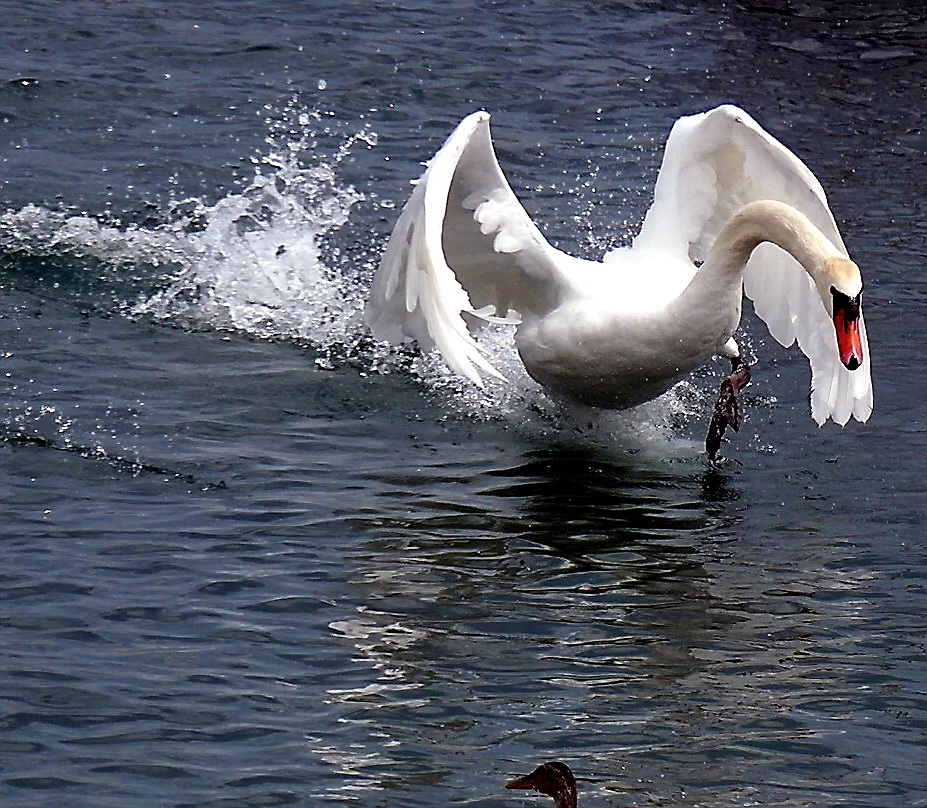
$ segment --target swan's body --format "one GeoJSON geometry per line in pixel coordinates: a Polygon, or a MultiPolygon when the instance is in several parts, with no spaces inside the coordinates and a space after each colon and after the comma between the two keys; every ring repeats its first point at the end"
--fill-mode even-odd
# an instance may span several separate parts
{"type": "Polygon", "coordinates": [[[862,281],[856,265],[849,259],[820,184],[799,160],[735,106],[724,107],[678,120],[668,140],[652,206],[633,245],[607,254],[601,263],[570,257],[549,245],[516,199],[500,170],[490,141],[488,113],[477,112],[464,119],[427,168],[397,222],[373,284],[366,314],[375,336],[392,341],[412,337],[426,348],[436,345],[451,368],[482,386],[481,372],[502,378],[477,347],[466,326],[483,320],[517,322],[516,345],[529,375],[551,390],[592,406],[629,408],[658,396],[714,355],[740,357],[732,336],[739,324],[744,290],[776,339],[786,347],[796,341],[812,364],[811,414],[818,423],[868,419],[873,407],[865,327],[859,308],[862,281]]]}

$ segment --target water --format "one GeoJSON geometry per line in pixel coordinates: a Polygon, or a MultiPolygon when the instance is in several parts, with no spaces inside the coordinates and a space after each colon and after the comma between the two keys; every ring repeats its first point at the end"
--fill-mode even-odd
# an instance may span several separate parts
{"type": "Polygon", "coordinates": [[[4,806],[537,805],[545,800],[502,790],[505,779],[555,757],[579,774],[581,806],[927,805],[927,573],[922,366],[927,238],[922,205],[927,19],[915,5],[794,4],[789,10],[659,2],[575,5],[568,15],[555,3],[99,3],[7,4],[0,89],[0,352],[3,376],[0,444],[4,566],[0,574],[0,801],[4,806]],[[571,410],[553,403],[520,372],[503,334],[484,338],[514,382],[481,394],[448,376],[438,361],[372,343],[359,320],[365,289],[410,180],[462,115],[482,106],[492,111],[500,158],[515,188],[557,246],[590,257],[629,239],[647,206],[663,140],[674,118],[727,101],[740,104],[808,161],[827,190],[851,253],[865,271],[877,410],[868,425],[816,428],[807,413],[808,366],[746,318],[745,342],[757,357],[747,423],[720,470],[709,470],[698,448],[720,369],[710,367],[660,401],[626,415],[571,410]]]}

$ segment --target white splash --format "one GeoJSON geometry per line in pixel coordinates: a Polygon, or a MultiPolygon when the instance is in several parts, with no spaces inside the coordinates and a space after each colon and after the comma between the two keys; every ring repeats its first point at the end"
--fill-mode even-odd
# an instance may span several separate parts
{"type": "Polygon", "coordinates": [[[337,265],[338,254],[324,254],[324,237],[347,222],[352,206],[363,197],[352,188],[338,183],[335,167],[358,141],[372,148],[377,139],[368,126],[344,142],[331,162],[320,159],[313,149],[313,129],[322,119],[318,113],[299,113],[300,133],[287,128],[268,136],[269,153],[255,160],[255,173],[243,189],[210,206],[194,199],[179,203],[190,210],[179,224],[185,240],[184,268],[169,279],[165,288],[134,306],[132,314],[191,326],[236,330],[264,338],[292,338],[321,348],[337,342],[357,342],[364,290],[337,265]],[[306,166],[301,162],[307,152],[317,162],[306,166]]]}

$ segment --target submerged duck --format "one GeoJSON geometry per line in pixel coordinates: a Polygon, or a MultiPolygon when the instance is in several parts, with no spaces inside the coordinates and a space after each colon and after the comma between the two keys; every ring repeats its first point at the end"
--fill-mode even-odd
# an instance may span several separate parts
{"type": "Polygon", "coordinates": [[[554,761],[543,764],[535,769],[531,774],[516,778],[506,783],[505,787],[509,789],[532,789],[544,794],[551,796],[554,800],[556,808],[577,808],[577,799],[576,780],[569,766],[559,761],[554,761]]]}
{"type": "Polygon", "coordinates": [[[599,262],[575,258],[550,246],[516,198],[496,161],[486,112],[475,112],[464,119],[429,163],[395,225],[371,288],[364,316],[376,338],[396,342],[413,337],[426,350],[436,345],[450,368],[482,387],[484,374],[506,381],[475,342],[469,329],[487,322],[515,324],[515,344],[528,374],[553,393],[590,406],[624,409],[656,398],[716,354],[731,360],[731,374],[723,380],[705,444],[714,461],[726,427],[739,428],[743,414],[740,391],[750,380],[749,366],[732,336],[740,324],[743,293],[753,300],[756,312],[783,347],[797,343],[811,363],[811,415],[817,423],[868,420],[873,406],[866,331],[861,309],[862,276],[846,250],[820,183],[802,162],[739,108],[726,105],[676,121],[668,138],[652,204],[632,245],[611,251],[599,262]]]}

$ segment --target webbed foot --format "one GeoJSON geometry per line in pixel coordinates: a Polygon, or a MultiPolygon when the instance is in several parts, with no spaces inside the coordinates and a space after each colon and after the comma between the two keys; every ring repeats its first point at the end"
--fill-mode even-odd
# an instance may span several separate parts
{"type": "Polygon", "coordinates": [[[731,359],[732,371],[722,382],[712,418],[710,423],[705,445],[711,462],[716,461],[722,438],[728,426],[738,432],[743,421],[744,411],[741,390],[749,384],[751,376],[749,364],[741,357],[737,356],[731,359]]]}

